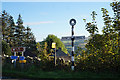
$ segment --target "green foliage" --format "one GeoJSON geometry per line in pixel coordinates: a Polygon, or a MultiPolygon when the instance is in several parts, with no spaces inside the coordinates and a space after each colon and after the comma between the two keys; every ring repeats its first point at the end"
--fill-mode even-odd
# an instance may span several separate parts
{"type": "Polygon", "coordinates": [[[119,60],[120,56],[120,55],[117,55],[113,53],[108,53],[110,54],[91,54],[86,57],[87,58],[81,58],[77,60],[80,61],[75,64],[77,65],[76,68],[78,70],[87,71],[91,71],[94,72],[92,71],[97,72],[120,72],[119,65],[120,67],[120,62],[119,64],[120,58],[119,60]]]}
{"type": "Polygon", "coordinates": [[[2,40],[2,54],[5,54],[10,56],[11,54],[11,49],[7,43],[6,41],[2,40]]]}
{"type": "MultiPolygon", "coordinates": [[[[108,12],[106,9],[102,8],[101,10],[103,14],[104,25],[102,30],[103,34],[96,34],[94,33],[99,31],[98,30],[95,19],[96,13],[94,10],[92,13],[92,22],[86,23],[86,25],[85,26],[87,31],[91,34],[89,40],[86,42],[88,42],[85,47],[86,47],[86,50],[82,50],[79,46],[77,50],[76,49],[75,62],[75,71],[93,71],[97,73],[102,72],[120,72],[120,55],[118,52],[119,47],[118,46],[118,37],[119,39],[118,33],[116,30],[118,29],[117,22],[116,24],[115,20],[119,22],[118,17],[116,11],[116,4],[118,4],[118,2],[115,3],[112,3],[111,5],[114,9],[113,8],[115,15],[113,18],[109,16],[108,12]],[[77,55],[78,53],[78,57],[77,55]]],[[[56,70],[70,71],[71,64],[68,61],[66,64],[64,60],[57,59],[57,64],[58,65],[54,66],[54,61],[53,59],[49,60],[48,59],[47,53],[52,53],[53,51],[52,47],[51,49],[52,43],[53,42],[57,43],[56,44],[57,49],[62,48],[60,49],[66,53],[68,53],[60,39],[58,38],[54,35],[48,35],[48,36],[43,42],[39,43],[36,44],[35,41],[33,34],[30,39],[28,39],[31,33],[31,31],[29,27],[26,28],[27,32],[26,37],[27,39],[24,38],[27,43],[32,44],[33,44],[33,47],[31,47],[31,45],[24,44],[28,46],[28,50],[30,45],[31,48],[36,47],[37,47],[39,55],[38,56],[41,60],[26,58],[27,62],[25,65],[25,67],[26,71],[30,72],[32,74],[38,72],[39,74],[39,70],[49,71],[56,70]],[[36,72],[33,72],[34,71],[36,72]]],[[[6,34],[4,34],[6,29],[7,30],[10,31],[10,29],[3,28],[4,39],[7,41],[8,39],[5,38],[6,34]]],[[[5,21],[4,19],[3,23],[4,27],[6,25],[5,21]]],[[[8,60],[10,65],[10,60],[5,59],[6,63],[7,63],[8,60]]],[[[2,42],[6,44],[4,45],[7,46],[9,45],[4,42],[2,42]]],[[[19,65],[17,70],[19,71],[20,66],[19,65]]],[[[7,48],[3,46],[4,49],[8,49],[9,48],[7,48]]],[[[83,20],[86,22],[86,19],[83,20]]],[[[4,15],[6,15],[5,13],[4,11],[4,15]]],[[[22,24],[21,20],[20,23],[22,24]]],[[[8,66],[7,66],[8,68],[10,67],[8,66]]],[[[12,22],[12,17],[11,20],[12,22]]],[[[7,52],[2,52],[5,53],[7,52]]],[[[4,68],[4,65],[3,66],[4,68]]]]}
{"type": "Polygon", "coordinates": [[[77,50],[75,52],[75,56],[82,55],[83,49],[81,47],[77,47],[77,50]]]}
{"type": "Polygon", "coordinates": [[[2,30],[3,40],[6,40],[8,43],[8,40],[6,36],[8,36],[8,34],[7,29],[9,28],[7,28],[9,16],[7,12],[4,10],[2,13],[2,30]]]}
{"type": "Polygon", "coordinates": [[[36,45],[38,51],[38,55],[36,56],[40,57],[44,62],[44,60],[48,60],[47,50],[48,50],[47,46],[47,42],[42,42],[42,44],[39,43],[39,41],[36,45]]]}
{"type": "Polygon", "coordinates": [[[18,24],[15,24],[13,17],[10,15],[4,10],[2,13],[2,17],[1,15],[2,21],[2,30],[3,40],[7,42],[8,43],[10,47],[18,47],[23,46],[21,47],[26,47],[26,51],[29,51],[35,54],[37,54],[36,43],[35,38],[32,32],[31,31],[31,30],[28,25],[26,29],[24,25],[23,27],[23,23],[22,16],[19,14],[18,18],[16,23],[18,24]]]}
{"type": "MultiPolygon", "coordinates": [[[[86,23],[87,27],[88,28],[86,28],[89,33],[93,33],[92,34],[89,39],[88,43],[85,45],[86,49],[85,53],[83,51],[82,54],[88,54],[88,55],[85,56],[87,57],[81,56],[81,55],[77,57],[77,61],[76,65],[77,64],[77,69],[82,70],[86,70],[84,71],[88,70],[98,72],[107,70],[105,71],[111,71],[120,72],[120,69],[118,69],[120,66],[120,62],[119,64],[120,58],[119,60],[120,54],[118,52],[119,49],[118,44],[118,37],[119,39],[118,32],[116,31],[118,28],[119,27],[114,25],[117,25],[119,21],[118,19],[118,15],[116,15],[117,13],[117,7],[114,7],[118,5],[118,2],[113,3],[111,4],[115,15],[114,17],[110,17],[108,13],[110,13],[104,8],[101,9],[101,10],[103,14],[103,18],[104,22],[103,31],[102,29],[103,34],[94,34],[95,30],[95,28],[93,29],[91,28],[91,24],[94,23],[95,25],[95,17],[93,18],[93,22],[91,23],[86,23]],[[78,67],[82,67],[80,68],[78,68],[78,67]],[[117,23],[115,22],[118,21],[117,23]]],[[[84,20],[85,22],[85,19],[84,20]]]]}
{"type": "Polygon", "coordinates": [[[47,49],[48,47],[48,53],[50,53],[50,49],[52,49],[52,43],[55,42],[56,43],[56,47],[57,49],[61,48],[61,50],[67,54],[68,53],[67,50],[61,40],[54,35],[47,35],[49,36],[45,39],[45,43],[46,41],[48,45],[47,49]]]}
{"type": "Polygon", "coordinates": [[[24,34],[25,35],[24,29],[25,31],[25,27],[23,25],[23,21],[21,15],[19,14],[18,18],[16,23],[18,24],[14,27],[16,28],[15,33],[16,33],[14,37],[16,37],[16,42],[17,40],[16,44],[17,48],[19,46],[23,46],[24,42],[24,36],[25,38],[24,34]]]}
{"type": "MultiPolygon", "coordinates": [[[[89,60],[86,59],[83,63],[83,61],[79,61],[82,62],[76,65],[78,66],[75,66],[75,71],[70,71],[71,67],[71,66],[60,65],[55,67],[53,61],[39,61],[39,63],[30,63],[24,64],[24,68],[21,67],[21,64],[17,64],[15,69],[13,65],[13,64],[8,63],[4,65],[1,66],[3,66],[2,69],[2,74],[3,76],[12,78],[21,79],[26,78],[33,79],[50,78],[113,78],[111,79],[116,78],[120,78],[119,73],[118,71],[118,73],[114,73],[114,71],[115,69],[119,70],[119,68],[115,68],[115,66],[112,71],[112,67],[111,69],[111,72],[108,72],[106,71],[108,68],[107,66],[111,64],[111,63],[107,64],[108,63],[103,63],[103,59],[100,58],[99,61],[94,61],[98,59],[92,55],[90,55],[88,59],[91,59],[89,60]],[[101,62],[102,63],[97,63],[97,62],[101,62]],[[102,72],[98,72],[98,71],[101,71],[102,72]],[[98,70],[97,69],[98,66],[98,70]]],[[[6,61],[6,62],[11,60],[10,58],[4,61],[6,61]]],[[[116,65],[112,63],[113,64],[109,67],[109,68],[114,65],[116,65]]],[[[33,60],[29,61],[32,62],[32,61],[33,60]]],[[[119,56],[118,58],[120,59],[119,56]]]]}
{"type": "Polygon", "coordinates": [[[96,18],[95,15],[97,15],[95,11],[93,11],[91,15],[92,17],[92,22],[86,23],[86,19],[83,19],[86,24],[85,26],[87,31],[92,35],[96,33],[94,32],[98,32],[98,29],[96,24],[94,23],[96,23],[95,18],[96,18]]]}

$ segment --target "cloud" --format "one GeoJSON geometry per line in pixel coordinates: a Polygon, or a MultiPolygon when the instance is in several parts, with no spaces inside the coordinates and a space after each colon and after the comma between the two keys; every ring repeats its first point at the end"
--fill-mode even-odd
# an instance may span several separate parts
{"type": "Polygon", "coordinates": [[[53,21],[43,21],[39,22],[27,22],[23,24],[26,25],[30,25],[28,26],[32,25],[36,25],[45,24],[50,24],[55,22],[53,21]]]}

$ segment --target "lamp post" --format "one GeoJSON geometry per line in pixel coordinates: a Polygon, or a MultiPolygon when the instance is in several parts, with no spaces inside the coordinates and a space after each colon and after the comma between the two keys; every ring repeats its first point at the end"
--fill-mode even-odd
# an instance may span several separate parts
{"type": "Polygon", "coordinates": [[[75,19],[71,19],[70,22],[71,27],[72,25],[72,34],[71,38],[72,42],[72,55],[71,60],[72,66],[71,64],[71,69],[74,70],[74,25],[76,24],[76,20],[75,19]]]}

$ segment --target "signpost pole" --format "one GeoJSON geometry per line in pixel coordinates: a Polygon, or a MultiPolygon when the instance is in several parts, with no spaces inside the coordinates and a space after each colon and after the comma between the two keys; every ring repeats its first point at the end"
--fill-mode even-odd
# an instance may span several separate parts
{"type": "Polygon", "coordinates": [[[23,63],[26,63],[26,59],[25,61],[24,58],[25,47],[14,47],[10,50],[13,52],[14,52],[14,56],[11,56],[11,60],[12,58],[14,62],[14,67],[16,67],[16,60],[18,57],[16,56],[16,52],[22,52],[22,56],[19,57],[19,64],[20,63],[22,63],[21,66],[23,69],[24,65],[23,63]]]}
{"type": "MultiPolygon", "coordinates": [[[[21,63],[22,70],[24,67],[24,63],[21,63]]],[[[24,56],[24,52],[22,52],[22,56],[24,56]]]]}
{"type": "Polygon", "coordinates": [[[72,34],[71,38],[72,42],[72,52],[71,63],[72,63],[71,68],[73,72],[74,70],[74,25],[76,24],[76,20],[75,19],[71,19],[70,22],[71,27],[72,25],[72,34]]]}
{"type": "Polygon", "coordinates": [[[24,56],[24,53],[22,51],[22,56],[24,56]]]}
{"type": "MultiPolygon", "coordinates": [[[[16,67],[16,59],[14,59],[14,67],[16,67]]],[[[16,52],[14,52],[14,56],[16,56],[16,52]]]]}
{"type": "Polygon", "coordinates": [[[52,43],[52,48],[54,48],[55,50],[54,59],[54,63],[56,67],[56,44],[56,43],[52,43]]]}
{"type": "Polygon", "coordinates": [[[55,46],[55,67],[56,65],[56,44],[55,46]]]}

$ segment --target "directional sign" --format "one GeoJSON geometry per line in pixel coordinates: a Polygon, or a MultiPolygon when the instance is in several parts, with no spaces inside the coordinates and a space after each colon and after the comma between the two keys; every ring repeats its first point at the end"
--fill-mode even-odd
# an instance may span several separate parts
{"type": "Polygon", "coordinates": [[[19,63],[26,63],[26,60],[19,60],[19,63]]]}
{"type": "Polygon", "coordinates": [[[56,43],[52,43],[52,48],[56,48],[56,43]]]}
{"type": "Polygon", "coordinates": [[[24,56],[20,56],[19,59],[20,60],[24,60],[26,58],[24,56]]]}
{"type": "Polygon", "coordinates": [[[11,59],[17,59],[19,57],[17,56],[11,56],[11,59]]]}
{"type": "Polygon", "coordinates": [[[12,48],[11,51],[14,52],[24,52],[25,51],[25,47],[14,47],[16,48],[12,48]]]}

